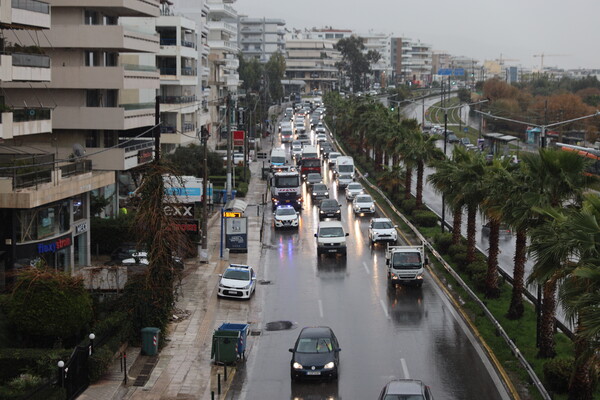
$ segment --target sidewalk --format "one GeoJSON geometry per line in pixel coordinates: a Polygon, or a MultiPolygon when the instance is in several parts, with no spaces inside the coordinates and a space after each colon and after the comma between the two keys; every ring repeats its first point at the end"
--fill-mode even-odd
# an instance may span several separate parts
{"type": "MultiPolygon", "coordinates": [[[[209,220],[208,250],[209,263],[202,263],[197,259],[187,260],[181,287],[176,304],[176,308],[190,314],[171,324],[167,343],[158,356],[156,364],[149,375],[148,381],[142,386],[133,386],[137,377],[147,363],[153,361],[152,357],[140,355],[139,348],[127,348],[128,384],[124,384],[120,360],[114,361],[108,374],[100,381],[90,386],[78,399],[103,400],[122,399],[143,400],[176,399],[211,399],[211,389],[217,399],[225,397],[226,390],[233,380],[235,368],[228,368],[228,381],[222,382],[222,396],[217,396],[217,373],[223,374],[223,367],[214,366],[210,356],[213,331],[224,322],[250,323],[250,330],[255,329],[256,314],[252,301],[218,300],[216,293],[218,277],[229,263],[239,263],[252,265],[260,275],[262,248],[260,236],[264,207],[260,205],[266,190],[266,181],[260,180],[260,163],[254,162],[250,164],[251,179],[245,201],[249,204],[246,214],[248,218],[248,253],[231,253],[228,260],[220,259],[220,222],[219,213],[214,213],[209,220]]],[[[249,334],[246,353],[251,351],[253,340],[249,334]]],[[[161,333],[161,340],[165,337],[161,333]]]]}

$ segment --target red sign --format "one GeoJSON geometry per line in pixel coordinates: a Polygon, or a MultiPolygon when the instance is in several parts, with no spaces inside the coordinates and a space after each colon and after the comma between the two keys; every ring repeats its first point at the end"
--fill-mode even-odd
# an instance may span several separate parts
{"type": "Polygon", "coordinates": [[[236,130],[234,131],[233,132],[233,145],[236,146],[243,146],[244,144],[245,135],[245,131],[241,130],[236,130]]]}

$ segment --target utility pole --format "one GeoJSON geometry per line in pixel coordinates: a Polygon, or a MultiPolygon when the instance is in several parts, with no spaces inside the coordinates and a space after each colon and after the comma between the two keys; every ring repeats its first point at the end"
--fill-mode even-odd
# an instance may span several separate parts
{"type": "Polygon", "coordinates": [[[160,96],[155,96],[155,125],[154,129],[155,151],[155,157],[154,161],[157,165],[160,160],[160,123],[161,125],[160,118],[160,96]]]}
{"type": "Polygon", "coordinates": [[[207,257],[205,261],[208,261],[207,247],[208,213],[208,148],[207,141],[208,143],[209,133],[204,125],[201,129],[201,141],[203,145],[204,160],[203,163],[203,195],[202,224],[201,231],[202,229],[201,246],[202,250],[201,254],[207,257]]]}
{"type": "Polygon", "coordinates": [[[231,121],[231,95],[227,89],[226,104],[226,112],[227,146],[227,162],[226,185],[226,192],[227,200],[231,200],[232,188],[232,144],[231,121]]]}

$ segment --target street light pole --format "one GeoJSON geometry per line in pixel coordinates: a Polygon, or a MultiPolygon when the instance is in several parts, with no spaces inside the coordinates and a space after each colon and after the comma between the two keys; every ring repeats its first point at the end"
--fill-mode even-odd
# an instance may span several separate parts
{"type": "Polygon", "coordinates": [[[231,96],[227,90],[226,103],[226,112],[227,146],[227,161],[226,184],[226,192],[227,200],[231,199],[232,189],[232,146],[231,119],[230,115],[231,109],[231,96]]]}

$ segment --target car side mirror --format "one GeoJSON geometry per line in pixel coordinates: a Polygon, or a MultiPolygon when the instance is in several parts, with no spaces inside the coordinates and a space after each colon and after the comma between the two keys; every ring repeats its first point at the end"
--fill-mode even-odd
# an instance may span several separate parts
{"type": "Polygon", "coordinates": [[[394,225],[394,228],[398,228],[398,225],[394,225]]]}
{"type": "Polygon", "coordinates": [[[219,277],[222,277],[224,275],[222,274],[218,274],[219,277]]]}
{"type": "Polygon", "coordinates": [[[335,349],[336,352],[340,352],[341,350],[341,348],[339,348],[335,349]]]}
{"type": "Polygon", "coordinates": [[[252,277],[252,280],[255,281],[257,279],[254,275],[254,277],[252,277]]]}
{"type": "Polygon", "coordinates": [[[294,351],[295,350],[291,348],[290,347],[289,352],[293,353],[294,351]]]}
{"type": "Polygon", "coordinates": [[[388,259],[386,259],[386,265],[388,265],[389,267],[390,261],[389,259],[388,259]]]}
{"type": "Polygon", "coordinates": [[[349,236],[349,233],[345,233],[345,236],[349,236]]]}
{"type": "Polygon", "coordinates": [[[429,259],[426,255],[425,260],[424,264],[426,265],[429,265],[429,259]]]}

